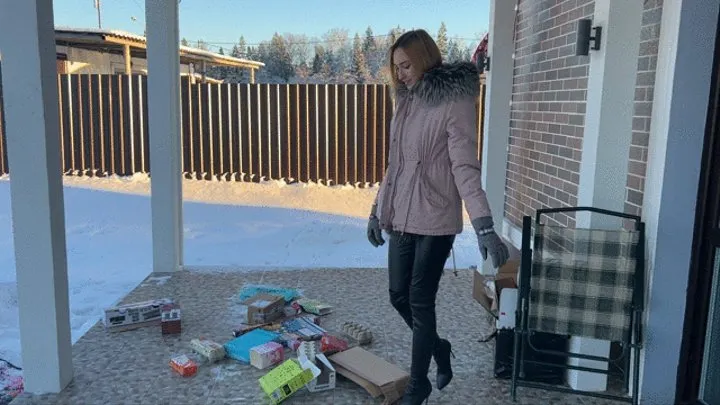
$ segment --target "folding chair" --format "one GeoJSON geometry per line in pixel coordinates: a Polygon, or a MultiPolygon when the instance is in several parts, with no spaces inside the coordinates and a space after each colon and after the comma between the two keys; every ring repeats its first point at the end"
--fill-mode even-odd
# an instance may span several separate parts
{"type": "Polygon", "coordinates": [[[639,373],[645,280],[644,240],[645,226],[640,217],[591,207],[566,208],[537,210],[534,227],[530,216],[524,216],[523,223],[520,275],[513,356],[511,395],[515,402],[517,388],[521,386],[622,401],[638,404],[639,373]],[[619,393],[582,391],[563,386],[552,385],[529,381],[524,377],[525,364],[540,365],[622,376],[625,392],[619,393]],[[586,337],[619,343],[622,354],[605,357],[539,349],[532,337],[540,332],[565,336],[586,337]],[[541,215],[582,211],[634,221],[634,230],[577,229],[548,225],[541,222],[541,215]],[[607,365],[607,369],[527,360],[531,350],[549,355],[597,361],[607,365]],[[630,394],[630,373],[633,383],[630,394]],[[632,373],[630,365],[631,358],[633,362],[632,373]],[[531,247],[531,235],[534,242],[531,247]]]}

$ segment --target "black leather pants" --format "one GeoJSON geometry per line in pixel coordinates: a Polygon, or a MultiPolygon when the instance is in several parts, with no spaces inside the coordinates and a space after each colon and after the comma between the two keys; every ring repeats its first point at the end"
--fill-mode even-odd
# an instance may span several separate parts
{"type": "Polygon", "coordinates": [[[445,264],[456,236],[426,236],[394,232],[390,234],[388,263],[389,271],[389,290],[391,303],[413,332],[411,378],[426,378],[438,335],[437,336],[435,303],[439,283],[445,264]]]}

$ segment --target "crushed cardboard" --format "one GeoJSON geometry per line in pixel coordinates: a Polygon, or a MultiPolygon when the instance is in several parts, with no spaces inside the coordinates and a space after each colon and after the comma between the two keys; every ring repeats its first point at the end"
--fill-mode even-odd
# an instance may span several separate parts
{"type": "Polygon", "coordinates": [[[501,291],[505,288],[517,288],[518,273],[520,262],[518,259],[509,259],[507,263],[499,268],[496,276],[485,276],[476,271],[474,272],[473,287],[473,296],[476,301],[491,314],[497,319],[498,317],[499,299],[501,291]]]}
{"type": "Polygon", "coordinates": [[[332,355],[329,359],[334,366],[337,373],[347,378],[361,386],[374,398],[384,396],[384,405],[389,405],[394,403],[402,397],[409,380],[409,374],[398,367],[375,355],[359,347],[355,347],[345,351],[332,355]]]}

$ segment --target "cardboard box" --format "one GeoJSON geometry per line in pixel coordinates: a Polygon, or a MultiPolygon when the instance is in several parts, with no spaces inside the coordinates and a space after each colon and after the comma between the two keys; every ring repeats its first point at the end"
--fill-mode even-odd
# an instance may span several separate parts
{"type": "Polygon", "coordinates": [[[327,304],[320,301],[313,299],[305,298],[301,298],[296,301],[302,308],[306,312],[317,315],[322,316],[329,314],[333,312],[333,307],[327,304]]]}
{"type": "Polygon", "coordinates": [[[336,370],[325,355],[317,352],[316,342],[303,342],[298,349],[298,358],[302,364],[309,362],[313,363],[319,370],[320,374],[306,385],[307,389],[311,392],[319,392],[334,389],[336,385],[336,370]]]}
{"type": "Polygon", "coordinates": [[[307,384],[307,389],[311,392],[316,392],[334,389],[336,380],[336,371],[332,366],[326,356],[318,351],[317,342],[302,342],[299,347],[297,352],[298,358],[303,365],[306,362],[310,362],[316,366],[320,371],[320,375],[307,384]]]}
{"type": "Polygon", "coordinates": [[[409,380],[409,374],[398,367],[375,355],[359,347],[355,347],[345,351],[332,355],[329,359],[334,366],[337,373],[351,380],[364,388],[374,398],[384,396],[384,405],[390,405],[401,399],[409,380]]]}
{"type": "Polygon", "coordinates": [[[192,360],[185,355],[181,355],[171,358],[170,363],[169,363],[172,369],[184,377],[191,377],[197,373],[197,364],[192,360]]]}
{"type": "Polygon", "coordinates": [[[241,321],[249,325],[253,325],[269,323],[283,317],[285,302],[282,296],[266,294],[258,294],[242,302],[240,311],[241,315],[241,321]]]}
{"type": "Polygon", "coordinates": [[[281,344],[274,342],[269,342],[250,349],[250,364],[255,367],[262,370],[279,363],[284,360],[284,349],[281,344]]]}
{"type": "Polygon", "coordinates": [[[271,404],[279,404],[299,390],[320,374],[319,369],[309,362],[302,364],[299,360],[289,359],[275,368],[259,379],[259,384],[269,399],[271,404]]]}
{"type": "Polygon", "coordinates": [[[170,304],[163,305],[161,315],[161,329],[163,335],[168,334],[179,334],[182,332],[181,319],[181,309],[177,303],[172,303],[170,304]]]}
{"type": "Polygon", "coordinates": [[[174,303],[171,299],[166,298],[164,299],[151,300],[115,306],[105,309],[104,324],[109,331],[122,331],[129,330],[151,325],[158,325],[161,321],[163,306],[174,303]]]}
{"type": "Polygon", "coordinates": [[[494,276],[484,276],[477,271],[474,272],[473,289],[473,298],[484,308],[497,319],[499,316],[499,298],[503,289],[508,288],[518,288],[517,280],[520,262],[518,259],[509,259],[507,263],[498,269],[498,273],[494,276]]]}
{"type": "Polygon", "coordinates": [[[280,334],[260,329],[256,329],[252,331],[226,342],[223,346],[225,350],[227,357],[246,363],[250,363],[250,350],[255,347],[270,342],[275,341],[279,338],[280,334]]]}
{"type": "Polygon", "coordinates": [[[226,354],[224,347],[218,343],[204,338],[198,339],[191,339],[190,345],[193,351],[204,358],[207,362],[212,364],[225,358],[226,354]]]}
{"type": "Polygon", "coordinates": [[[328,331],[315,324],[313,318],[304,316],[287,320],[282,323],[282,331],[286,333],[291,333],[297,335],[302,339],[308,340],[319,339],[328,331]]]}

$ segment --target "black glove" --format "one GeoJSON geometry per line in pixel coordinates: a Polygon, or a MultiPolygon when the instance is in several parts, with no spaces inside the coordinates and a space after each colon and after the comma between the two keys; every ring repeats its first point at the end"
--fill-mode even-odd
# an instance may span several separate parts
{"type": "Polygon", "coordinates": [[[484,260],[487,260],[488,254],[490,255],[494,267],[498,268],[505,264],[509,258],[509,251],[507,247],[500,237],[494,231],[492,218],[488,216],[472,220],[472,224],[474,228],[478,238],[479,249],[484,260]]]}
{"type": "Polygon", "coordinates": [[[367,236],[369,241],[374,247],[378,247],[386,243],[382,236],[382,231],[380,227],[379,220],[376,215],[376,205],[373,205],[370,216],[367,229],[367,236]]]}

